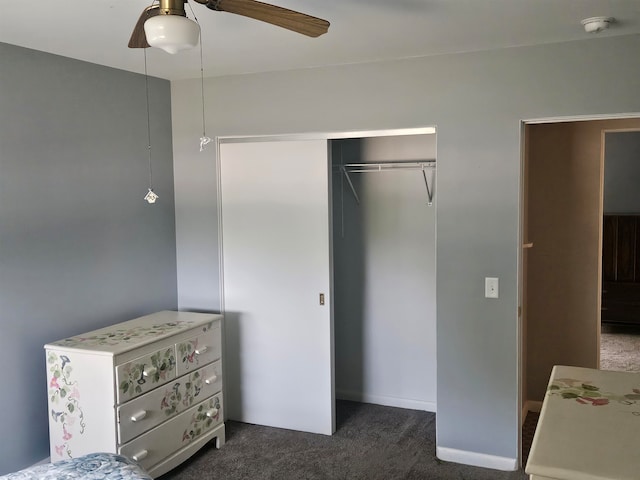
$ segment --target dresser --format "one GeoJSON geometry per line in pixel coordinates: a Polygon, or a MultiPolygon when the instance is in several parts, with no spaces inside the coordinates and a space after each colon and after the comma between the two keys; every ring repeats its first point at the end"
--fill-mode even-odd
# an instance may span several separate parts
{"type": "Polygon", "coordinates": [[[185,312],[163,311],[45,345],[48,389],[48,401],[51,462],[94,452],[102,452],[122,454],[136,461],[155,478],[180,464],[214,438],[219,449],[225,442],[223,415],[221,340],[221,315],[185,312]]]}
{"type": "Polygon", "coordinates": [[[567,366],[554,366],[552,372],[525,470],[531,480],[637,480],[640,476],[640,456],[638,452],[640,441],[640,373],[609,371],[567,366]]]}
{"type": "Polygon", "coordinates": [[[602,323],[613,323],[631,325],[640,325],[640,215],[631,214],[621,215],[605,214],[603,218],[602,249],[602,286],[601,319],[602,323]]]}

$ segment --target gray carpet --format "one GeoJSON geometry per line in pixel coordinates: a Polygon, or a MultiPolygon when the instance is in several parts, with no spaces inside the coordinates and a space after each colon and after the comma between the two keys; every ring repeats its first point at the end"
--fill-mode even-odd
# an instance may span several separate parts
{"type": "Polygon", "coordinates": [[[183,465],[161,477],[162,480],[196,480],[216,479],[227,480],[350,479],[385,479],[526,480],[527,476],[521,470],[516,472],[502,472],[439,461],[435,456],[435,414],[425,412],[342,401],[337,401],[337,432],[332,436],[317,435],[227,421],[227,444],[217,451],[211,443],[183,465]]]}

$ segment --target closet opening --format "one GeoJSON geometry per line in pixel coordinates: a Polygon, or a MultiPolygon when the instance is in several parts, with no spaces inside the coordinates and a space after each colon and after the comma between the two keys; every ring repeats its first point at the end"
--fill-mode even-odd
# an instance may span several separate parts
{"type": "Polygon", "coordinates": [[[218,140],[220,262],[223,309],[225,317],[225,407],[229,420],[330,435],[336,431],[336,420],[354,410],[340,408],[350,401],[434,412],[436,408],[436,169],[436,137],[434,127],[390,131],[257,137],[231,137],[218,140]]]}
{"type": "Polygon", "coordinates": [[[436,302],[435,292],[436,186],[436,134],[430,134],[398,135],[332,139],[329,146],[332,169],[332,207],[335,363],[335,399],[436,412],[436,302]]]}

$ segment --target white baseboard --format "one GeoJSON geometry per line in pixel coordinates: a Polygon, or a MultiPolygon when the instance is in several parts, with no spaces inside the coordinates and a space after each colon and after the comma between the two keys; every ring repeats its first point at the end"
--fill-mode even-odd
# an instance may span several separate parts
{"type": "Polygon", "coordinates": [[[529,411],[538,413],[541,411],[542,405],[543,402],[539,401],[536,401],[528,400],[525,405],[527,411],[529,411]]]}
{"type": "Polygon", "coordinates": [[[443,447],[436,447],[436,455],[440,460],[468,465],[481,467],[504,471],[514,471],[518,469],[518,462],[517,458],[502,457],[474,452],[466,451],[443,447]]]}
{"type": "Polygon", "coordinates": [[[419,400],[387,396],[367,394],[368,393],[340,390],[336,390],[336,398],[338,399],[389,406],[393,407],[432,412],[436,413],[436,402],[431,402],[419,400]]]}
{"type": "Polygon", "coordinates": [[[30,467],[28,468],[50,463],[50,457],[45,457],[47,458],[43,459],[36,463],[30,466],[30,467]]]}
{"type": "Polygon", "coordinates": [[[543,402],[537,401],[527,400],[522,408],[521,425],[524,425],[528,412],[533,412],[538,413],[541,411],[542,403],[543,402]]]}

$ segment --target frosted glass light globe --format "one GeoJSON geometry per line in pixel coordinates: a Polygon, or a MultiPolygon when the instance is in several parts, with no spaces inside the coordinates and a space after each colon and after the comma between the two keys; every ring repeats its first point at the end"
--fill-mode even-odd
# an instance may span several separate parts
{"type": "Polygon", "coordinates": [[[158,15],[147,20],[144,24],[145,35],[150,46],[160,48],[171,54],[174,54],[182,50],[192,48],[198,44],[200,32],[200,28],[197,23],[181,15],[158,15]]]}

